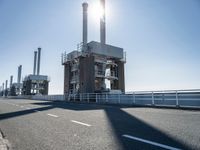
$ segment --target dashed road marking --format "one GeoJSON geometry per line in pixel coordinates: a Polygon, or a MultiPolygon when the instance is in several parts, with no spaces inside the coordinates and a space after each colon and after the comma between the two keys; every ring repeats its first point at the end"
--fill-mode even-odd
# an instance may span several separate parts
{"type": "Polygon", "coordinates": [[[81,122],[73,120],[70,121],[74,123],[75,123],[86,126],[90,127],[92,125],[88,124],[81,122]]]}
{"type": "Polygon", "coordinates": [[[129,135],[125,135],[127,134],[121,136],[123,136],[123,137],[138,141],[149,144],[159,147],[170,150],[182,150],[178,148],[177,148],[162,144],[151,141],[136,137],[129,135]]]}
{"type": "Polygon", "coordinates": [[[57,117],[59,116],[52,114],[47,114],[49,116],[58,118],[57,117]]]}

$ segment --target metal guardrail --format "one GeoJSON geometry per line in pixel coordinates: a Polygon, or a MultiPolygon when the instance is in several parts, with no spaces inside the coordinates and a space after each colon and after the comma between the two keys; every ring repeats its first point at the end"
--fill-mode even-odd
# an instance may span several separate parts
{"type": "MultiPolygon", "coordinates": [[[[179,107],[191,107],[200,108],[200,89],[196,89],[194,90],[175,90],[155,91],[147,91],[129,92],[125,94],[118,94],[98,93],[88,93],[78,94],[58,95],[42,95],[24,96],[24,98],[39,100],[62,101],[83,102],[91,103],[89,102],[104,104],[115,104],[136,105],[141,105],[146,106],[144,105],[153,106],[158,106],[179,107]]],[[[18,97],[23,99],[23,96],[18,97]]],[[[15,97],[7,97],[10,98],[17,98],[15,97]]]]}
{"type": "Polygon", "coordinates": [[[124,94],[110,94],[94,93],[74,94],[70,94],[66,96],[66,100],[71,101],[91,102],[100,103],[118,104],[135,105],[143,105],[162,106],[183,107],[199,107],[200,109],[200,90],[196,89],[198,90],[177,90],[155,91],[151,92],[153,91],[140,92],[142,91],[136,92],[132,92],[124,94]]]}

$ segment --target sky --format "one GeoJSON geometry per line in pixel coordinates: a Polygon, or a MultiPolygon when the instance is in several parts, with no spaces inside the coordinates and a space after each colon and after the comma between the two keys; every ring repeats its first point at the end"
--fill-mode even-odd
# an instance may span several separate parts
{"type": "MultiPolygon", "coordinates": [[[[126,52],[127,61],[125,65],[125,81],[126,91],[142,91],[161,90],[184,89],[200,89],[200,0],[107,0],[106,5],[107,13],[106,17],[107,39],[106,43],[112,45],[124,48],[126,52]]],[[[49,94],[62,94],[64,83],[64,69],[61,63],[61,53],[65,51],[68,53],[76,49],[77,45],[82,39],[82,8],[81,4],[86,1],[89,5],[88,41],[99,41],[99,19],[91,9],[98,0],[0,0],[0,81],[0,85],[10,78],[10,74],[14,76],[14,83],[17,79],[17,67],[22,64],[22,77],[33,73],[33,56],[34,52],[38,47],[42,47],[41,62],[41,74],[48,75],[50,79],[49,94]]]]}

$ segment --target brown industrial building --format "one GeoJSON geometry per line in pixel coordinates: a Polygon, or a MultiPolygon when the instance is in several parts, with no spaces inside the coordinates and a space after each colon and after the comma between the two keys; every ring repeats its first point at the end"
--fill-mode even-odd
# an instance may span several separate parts
{"type": "Polygon", "coordinates": [[[125,62],[126,62],[125,58],[125,54],[122,48],[106,44],[106,34],[105,11],[105,0],[101,0],[101,3],[104,9],[104,14],[100,21],[100,42],[91,41],[88,44],[87,39],[87,13],[88,4],[83,2],[83,42],[79,45],[77,50],[67,54],[66,53],[62,55],[62,63],[64,66],[64,94],[69,94],[92,93],[101,93],[108,92],[113,90],[116,91],[125,92],[124,66],[125,62]]]}

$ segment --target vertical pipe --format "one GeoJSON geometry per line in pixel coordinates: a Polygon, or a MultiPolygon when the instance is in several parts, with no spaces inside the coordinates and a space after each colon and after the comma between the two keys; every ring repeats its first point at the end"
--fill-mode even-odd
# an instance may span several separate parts
{"type": "Polygon", "coordinates": [[[10,79],[10,88],[11,90],[13,80],[13,76],[11,74],[10,79]]]}
{"type": "Polygon", "coordinates": [[[2,91],[4,91],[4,83],[2,83],[2,91]]]}
{"type": "Polygon", "coordinates": [[[5,85],[5,90],[7,90],[8,82],[8,80],[6,80],[5,85]]]}
{"type": "Polygon", "coordinates": [[[176,107],[179,107],[179,103],[178,96],[178,91],[176,91],[176,107]]]}
{"type": "Polygon", "coordinates": [[[154,96],[154,92],[152,92],[152,105],[154,106],[155,105],[154,96]]]}
{"type": "Polygon", "coordinates": [[[36,68],[37,56],[37,51],[34,51],[34,61],[33,74],[34,76],[36,73],[36,68]]]}
{"type": "Polygon", "coordinates": [[[19,84],[21,81],[21,74],[22,70],[22,66],[21,64],[18,68],[18,78],[17,83],[19,84]]]}
{"type": "Polygon", "coordinates": [[[3,96],[5,96],[4,83],[2,84],[3,92],[3,96]]]}
{"type": "Polygon", "coordinates": [[[5,85],[5,92],[4,93],[6,94],[3,94],[7,97],[8,92],[7,88],[8,84],[8,80],[6,80],[5,85]]]}
{"type": "Polygon", "coordinates": [[[88,34],[87,36],[88,32],[88,3],[84,3],[82,4],[83,10],[83,36],[82,34],[83,38],[82,36],[83,40],[82,38],[83,42],[83,46],[85,46],[87,43],[87,38],[88,34]]]}
{"type": "Polygon", "coordinates": [[[103,13],[100,19],[100,40],[101,44],[106,44],[106,18],[105,14],[106,16],[105,11],[105,0],[100,0],[101,6],[103,10],[103,13]]]}
{"type": "Polygon", "coordinates": [[[40,62],[41,52],[41,48],[38,48],[38,57],[37,70],[37,75],[41,74],[40,73],[40,62]]]}

